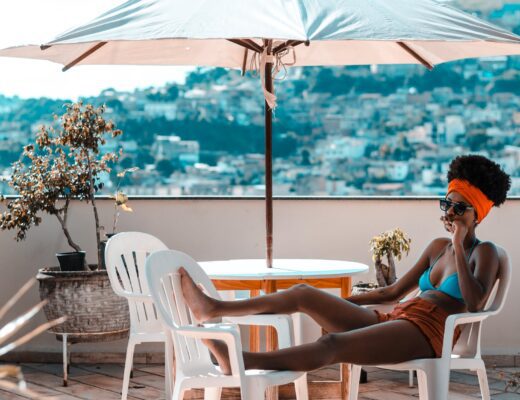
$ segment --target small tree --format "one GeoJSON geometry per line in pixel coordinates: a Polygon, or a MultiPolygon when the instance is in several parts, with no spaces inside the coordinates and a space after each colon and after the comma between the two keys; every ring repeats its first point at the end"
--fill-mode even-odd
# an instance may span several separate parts
{"type": "Polygon", "coordinates": [[[91,203],[94,215],[98,253],[98,269],[101,265],[101,257],[100,244],[101,240],[99,218],[95,200],[95,193],[104,186],[100,180],[101,175],[110,171],[109,164],[117,161],[119,156],[114,153],[101,153],[100,146],[105,144],[105,135],[118,136],[123,132],[114,128],[114,123],[105,121],[102,115],[105,110],[104,106],[97,108],[89,104],[84,106],[81,102],[65,105],[66,111],[61,117],[54,116],[55,121],[59,121],[60,130],[51,127],[42,126],[37,134],[36,143],[25,146],[21,159],[13,164],[12,178],[9,184],[20,196],[7,204],[7,211],[0,215],[0,229],[5,230],[17,229],[16,240],[23,240],[31,226],[41,223],[40,213],[43,212],[56,216],[67,239],[69,245],[76,251],[81,251],[80,246],[72,239],[67,224],[68,210],[71,199],[84,200],[91,203]]]}
{"type": "Polygon", "coordinates": [[[380,235],[373,237],[370,241],[370,249],[373,254],[373,260],[375,261],[376,277],[379,286],[388,286],[396,281],[396,274],[394,258],[395,257],[399,260],[401,259],[403,252],[409,253],[411,240],[401,229],[397,228],[393,230],[384,232],[380,235]],[[388,265],[383,264],[382,259],[385,255],[387,257],[388,265]]]}

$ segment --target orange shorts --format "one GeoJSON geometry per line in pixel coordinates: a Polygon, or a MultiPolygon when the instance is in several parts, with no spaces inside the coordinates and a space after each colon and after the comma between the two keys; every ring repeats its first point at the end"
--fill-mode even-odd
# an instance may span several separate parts
{"type": "MultiPolygon", "coordinates": [[[[379,322],[383,322],[395,320],[406,320],[411,322],[419,328],[430,344],[437,358],[441,357],[442,351],[444,329],[446,320],[449,314],[442,308],[435,304],[419,297],[416,297],[408,301],[399,304],[389,313],[383,313],[376,310],[379,322]]],[[[461,333],[460,328],[456,327],[453,344],[455,344],[461,333]]]]}

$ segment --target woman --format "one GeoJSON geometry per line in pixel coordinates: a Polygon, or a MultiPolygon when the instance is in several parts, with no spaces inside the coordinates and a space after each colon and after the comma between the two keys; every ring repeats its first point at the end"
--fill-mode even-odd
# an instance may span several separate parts
{"type": "MultiPolygon", "coordinates": [[[[401,278],[393,284],[370,292],[343,299],[307,285],[297,285],[285,291],[240,301],[220,301],[207,297],[194,283],[184,269],[180,270],[183,293],[187,303],[198,320],[203,321],[217,317],[257,314],[305,312],[329,333],[315,342],[275,351],[260,353],[244,352],[245,369],[291,370],[308,371],[339,362],[352,363],[364,365],[394,363],[420,358],[441,357],[444,325],[448,315],[467,311],[474,312],[482,309],[496,279],[499,263],[497,251],[493,243],[478,240],[475,231],[492,207],[504,203],[511,179],[496,163],[482,156],[470,155],[456,157],[450,164],[448,175],[448,188],[446,197],[439,202],[444,214],[440,219],[452,238],[435,238],[426,248],[414,266],[401,278]],[[360,306],[366,304],[395,303],[417,287],[421,289],[421,295],[396,306],[392,313],[384,314],[360,306]]],[[[207,340],[206,344],[215,356],[223,372],[227,374],[231,372],[225,343],[207,340]]]]}

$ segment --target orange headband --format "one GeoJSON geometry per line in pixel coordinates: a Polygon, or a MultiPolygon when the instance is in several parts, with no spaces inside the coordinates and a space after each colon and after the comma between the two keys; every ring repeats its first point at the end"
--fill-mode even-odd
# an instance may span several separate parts
{"type": "Polygon", "coordinates": [[[454,179],[449,182],[448,189],[448,194],[455,191],[462,195],[474,208],[477,215],[477,220],[479,224],[487,215],[493,206],[494,204],[482,191],[465,180],[458,179],[454,179]]]}

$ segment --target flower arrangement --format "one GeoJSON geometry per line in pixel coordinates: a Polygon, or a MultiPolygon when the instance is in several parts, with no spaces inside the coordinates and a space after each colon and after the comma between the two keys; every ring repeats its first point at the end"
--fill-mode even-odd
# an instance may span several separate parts
{"type": "Polygon", "coordinates": [[[395,263],[393,258],[401,259],[404,252],[409,253],[411,240],[400,228],[396,228],[396,229],[384,232],[378,236],[374,236],[370,241],[370,250],[373,254],[373,261],[375,262],[376,276],[379,286],[388,286],[396,281],[395,263]],[[387,259],[388,265],[383,264],[382,259],[385,255],[387,259]]]}
{"type": "Polygon", "coordinates": [[[78,103],[64,104],[65,112],[61,117],[55,115],[54,119],[59,128],[42,126],[37,135],[35,143],[25,146],[20,160],[14,163],[12,175],[9,184],[20,196],[7,204],[7,210],[0,215],[0,229],[5,230],[17,229],[16,240],[23,240],[31,226],[40,224],[42,220],[40,213],[46,213],[56,216],[69,245],[77,252],[81,251],[80,246],[72,239],[67,224],[68,211],[71,199],[78,199],[91,204],[95,221],[96,240],[98,251],[98,269],[101,265],[101,245],[99,217],[94,194],[104,186],[100,178],[111,170],[110,165],[118,160],[120,154],[108,152],[103,154],[100,147],[106,142],[105,136],[117,137],[123,133],[115,128],[114,123],[103,119],[104,106],[96,108],[89,104],[78,103]]]}

